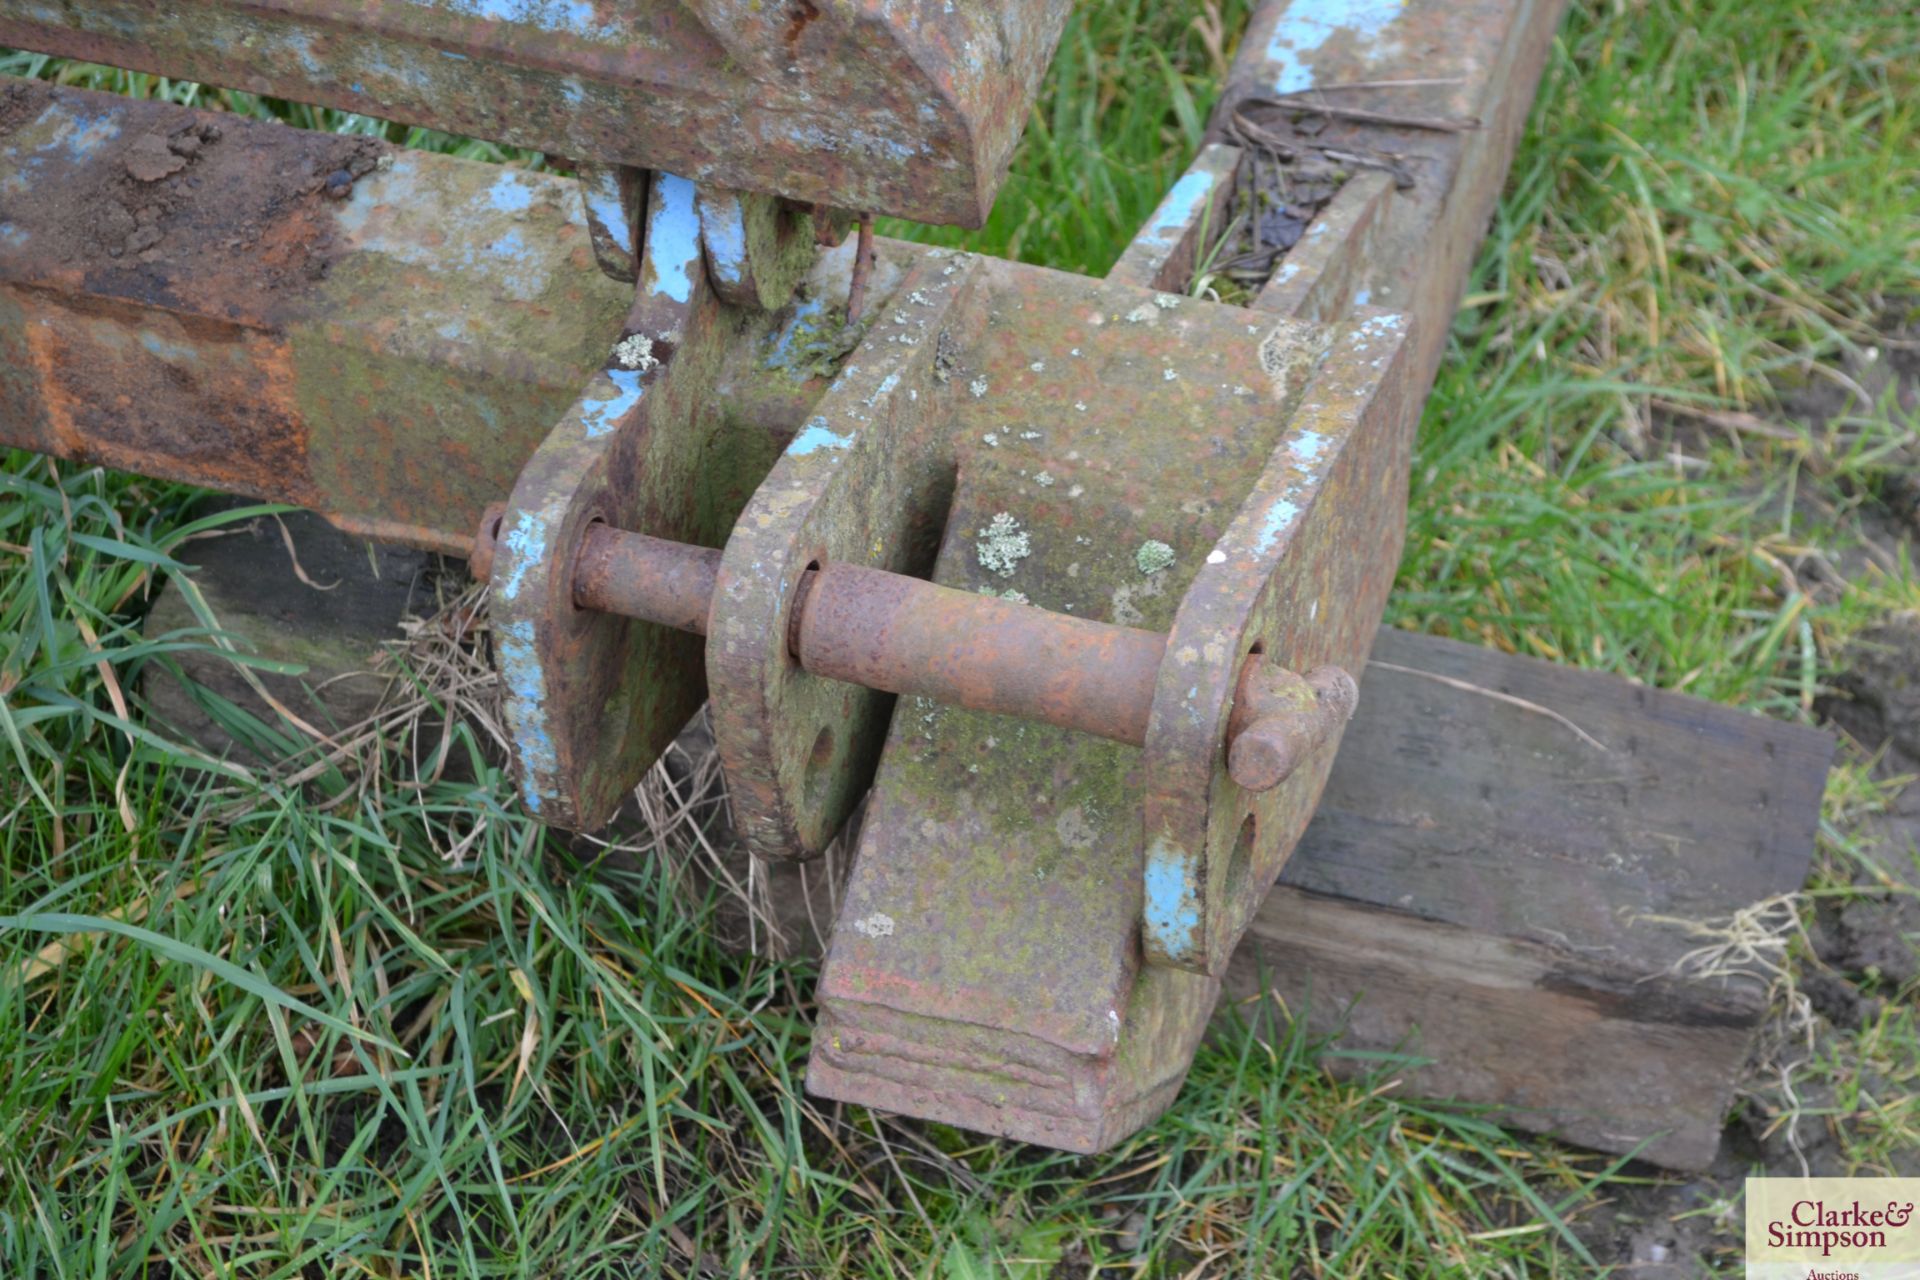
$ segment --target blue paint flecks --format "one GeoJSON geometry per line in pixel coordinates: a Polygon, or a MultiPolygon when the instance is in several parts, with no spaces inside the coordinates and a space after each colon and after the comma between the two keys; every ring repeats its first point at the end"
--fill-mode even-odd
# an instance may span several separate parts
{"type": "Polygon", "coordinates": [[[510,230],[488,245],[487,250],[492,256],[514,260],[527,257],[528,246],[517,230],[510,230]]]}
{"type": "Polygon", "coordinates": [[[625,417],[643,398],[642,372],[634,370],[611,369],[605,371],[605,376],[614,388],[614,395],[599,399],[583,399],[579,411],[585,435],[590,439],[600,438],[615,429],[625,417]]]}
{"type": "Polygon", "coordinates": [[[1189,957],[1198,950],[1200,930],[1199,905],[1189,881],[1187,860],[1157,837],[1148,851],[1144,877],[1145,895],[1143,923],[1163,952],[1173,958],[1189,957]]]}
{"type": "MultiPolygon", "coordinates": [[[[773,350],[768,362],[772,367],[785,368],[790,367],[793,343],[799,335],[815,333],[817,327],[814,322],[825,310],[824,300],[809,298],[795,304],[792,316],[775,341],[773,350]]],[[[795,370],[796,377],[806,377],[805,370],[795,370]]]]}
{"type": "Polygon", "coordinates": [[[487,195],[489,202],[494,209],[509,213],[519,213],[527,211],[532,205],[535,192],[511,171],[506,171],[489,187],[487,195]]]}
{"type": "Polygon", "coordinates": [[[28,234],[25,230],[10,222],[0,222],[0,244],[16,247],[24,246],[29,238],[28,234]]]}
{"type": "Polygon", "coordinates": [[[1295,93],[1314,87],[1314,73],[1308,58],[1341,32],[1350,33],[1356,40],[1371,41],[1377,39],[1402,13],[1405,0],[1292,0],[1276,25],[1265,54],[1275,93],[1295,93]]]}
{"type": "Polygon", "coordinates": [[[1171,243],[1190,225],[1196,221],[1200,210],[1215,186],[1214,174],[1206,172],[1189,172],[1178,180],[1156,210],[1142,234],[1142,238],[1161,243],[1171,243]]]}
{"type": "Polygon", "coordinates": [[[791,456],[800,457],[809,455],[821,449],[847,449],[854,443],[854,435],[833,432],[822,417],[814,417],[793,440],[786,451],[791,456]]]}
{"type": "Polygon", "coordinates": [[[1290,500],[1282,498],[1269,508],[1256,537],[1255,550],[1257,554],[1265,555],[1291,526],[1299,514],[1299,508],[1290,500]]]}
{"type": "Polygon", "coordinates": [[[550,31],[568,31],[591,34],[601,32],[605,26],[595,18],[592,4],[587,0],[452,0],[453,7],[461,11],[491,20],[528,24],[550,31]]]}
{"type": "Polygon", "coordinates": [[[653,292],[682,303],[690,301],[693,273],[698,264],[700,251],[700,221],[695,207],[694,186],[689,180],[662,173],[656,180],[654,202],[649,217],[642,276],[653,292]]]}
{"type": "Polygon", "coordinates": [[[1326,444],[1326,437],[1319,433],[1309,430],[1304,430],[1291,442],[1290,450],[1294,456],[1304,462],[1312,462],[1318,459],[1326,444]]]}
{"type": "Polygon", "coordinates": [[[74,161],[84,160],[106,143],[119,136],[121,129],[119,122],[105,113],[91,115],[83,113],[69,114],[63,106],[57,105],[53,110],[66,117],[69,123],[60,139],[62,146],[74,161]]]}
{"type": "Polygon", "coordinates": [[[868,408],[875,408],[881,400],[891,393],[900,381],[900,373],[897,369],[886,376],[867,399],[865,403],[868,408]]]}
{"type": "Polygon", "coordinates": [[[416,160],[401,151],[389,170],[372,172],[356,183],[351,197],[336,211],[336,226],[355,249],[382,254],[432,273],[473,277],[515,301],[535,301],[549,288],[559,259],[550,241],[532,238],[505,219],[545,218],[564,206],[566,180],[538,174],[500,173],[482,191],[449,205],[436,179],[423,174],[416,160]],[[434,208],[433,228],[440,234],[431,240],[424,233],[429,219],[418,210],[434,208]]]}
{"type": "Polygon", "coordinates": [[[1369,288],[1362,287],[1356,293],[1353,300],[1355,305],[1362,306],[1370,305],[1371,299],[1371,292],[1369,288]]]}
{"type": "Polygon", "coordinates": [[[619,250],[629,255],[635,252],[634,231],[620,196],[617,169],[596,170],[588,177],[582,177],[580,188],[590,222],[605,231],[619,250]]]}
{"type": "Polygon", "coordinates": [[[747,267],[744,223],[739,200],[722,201],[719,210],[708,210],[713,215],[704,219],[702,229],[710,265],[727,280],[744,282],[747,267]]]}
{"type": "Polygon", "coordinates": [[[513,601],[522,589],[527,572],[545,559],[546,551],[547,529],[534,513],[521,510],[514,525],[501,537],[501,544],[510,554],[510,569],[501,588],[502,599],[513,601]]]}
{"type": "Polygon", "coordinates": [[[324,76],[326,70],[325,63],[317,56],[312,47],[311,37],[302,31],[287,35],[283,42],[285,47],[291,49],[307,74],[316,77],[324,76]]]}
{"type": "Polygon", "coordinates": [[[150,332],[144,331],[139,334],[139,342],[151,354],[174,365],[198,364],[200,359],[199,352],[191,346],[170,341],[150,332]]]}
{"type": "Polygon", "coordinates": [[[496,653],[507,692],[507,711],[524,776],[523,796],[528,809],[538,815],[542,800],[538,780],[558,774],[558,754],[546,726],[544,677],[531,620],[519,619],[496,625],[496,653]]]}

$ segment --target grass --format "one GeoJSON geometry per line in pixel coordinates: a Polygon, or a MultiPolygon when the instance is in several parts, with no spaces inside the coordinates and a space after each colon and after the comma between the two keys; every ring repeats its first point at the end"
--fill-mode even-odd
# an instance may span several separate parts
{"type": "MultiPolygon", "coordinates": [[[[199,527],[193,491],[13,454],[0,481],[0,1273],[29,1277],[649,1275],[1047,1276],[1063,1258],[1102,1274],[1589,1275],[1597,1265],[1570,1229],[1603,1193],[1610,1163],[1505,1133],[1468,1112],[1387,1096],[1391,1059],[1343,1084],[1310,1065],[1298,1034],[1230,1037],[1203,1050],[1178,1105],[1151,1130],[1101,1158],[1070,1158],[808,1101],[801,1089],[813,971],[724,954],[662,859],[585,858],[520,817],[472,738],[479,780],[373,792],[326,774],[306,790],[200,757],[139,714],[142,669],[221,638],[211,615],[179,634],[143,635],[139,610],[160,584],[191,590],[173,554],[199,527]]],[[[1872,386],[1872,350],[1920,299],[1920,34],[1900,3],[1582,0],[1563,32],[1421,428],[1407,553],[1392,608],[1398,624],[1609,671],[1775,715],[1804,718],[1860,627],[1920,603],[1913,567],[1893,545],[1844,579],[1818,568],[1861,551],[1879,486],[1911,455],[1915,424],[1872,386]],[[1841,410],[1809,423],[1782,409],[1818,402],[1841,410]]],[[[1187,161],[1246,8],[1134,2],[1080,6],[993,221],[979,234],[917,233],[1059,267],[1102,272],[1187,161]]],[[[1805,1070],[1840,1084],[1851,1158],[1869,1169],[1920,1143],[1911,991],[1805,1070]]],[[[355,131],[387,125],[12,54],[0,68],[355,131]]],[[[1816,894],[1855,893],[1853,817],[1888,800],[1865,760],[1849,757],[1833,785],[1816,894]]],[[[527,162],[489,147],[414,133],[396,140],[527,162]]]]}

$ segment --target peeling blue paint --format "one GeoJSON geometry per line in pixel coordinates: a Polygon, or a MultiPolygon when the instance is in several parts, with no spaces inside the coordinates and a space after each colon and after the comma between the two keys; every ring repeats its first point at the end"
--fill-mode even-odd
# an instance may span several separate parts
{"type": "Polygon", "coordinates": [[[520,511],[513,527],[502,536],[501,544],[510,554],[510,570],[501,588],[501,597],[510,602],[515,599],[524,585],[525,576],[532,567],[544,561],[546,554],[547,528],[533,512],[520,511]]]}
{"type": "Polygon", "coordinates": [[[121,133],[121,126],[114,117],[106,113],[92,114],[70,112],[64,104],[56,103],[48,113],[64,117],[65,127],[58,135],[58,142],[74,161],[83,161],[121,133]]]}
{"type": "Polygon", "coordinates": [[[1326,437],[1316,431],[1304,430],[1290,443],[1290,450],[1295,457],[1305,462],[1316,461],[1327,443],[1326,437]]]}
{"type": "Polygon", "coordinates": [[[875,408],[881,400],[891,393],[900,381],[900,372],[896,370],[887,375],[865,401],[867,408],[875,408]]]}
{"type": "Polygon", "coordinates": [[[450,0],[450,6],[457,11],[491,20],[526,24],[550,31],[569,31],[585,34],[597,34],[605,31],[607,25],[597,20],[590,0],[450,0]]]}
{"type": "Polygon", "coordinates": [[[818,330],[814,320],[824,312],[826,306],[822,300],[810,298],[800,301],[795,305],[792,316],[776,338],[771,356],[768,361],[769,367],[784,368],[790,367],[793,343],[802,333],[811,334],[818,330]]]}
{"type": "Polygon", "coordinates": [[[597,439],[616,429],[628,413],[639,404],[644,394],[641,371],[612,369],[603,373],[613,387],[614,395],[600,399],[582,399],[579,414],[587,439],[597,439]]]}
{"type": "Polygon", "coordinates": [[[487,251],[494,256],[511,260],[522,259],[528,255],[528,246],[517,230],[510,230],[487,246],[487,251]]]}
{"type": "Polygon", "coordinates": [[[590,223],[603,230],[621,252],[631,255],[635,252],[634,231],[620,196],[618,170],[613,168],[596,168],[581,176],[580,189],[590,223]]]}
{"type": "Polygon", "coordinates": [[[29,238],[29,234],[25,230],[10,222],[0,222],[0,243],[15,247],[24,246],[29,238]]]}
{"type": "Polygon", "coordinates": [[[1159,244],[1172,244],[1186,228],[1197,220],[1200,210],[1215,186],[1215,176],[1209,172],[1189,172],[1179,179],[1158,206],[1139,238],[1159,244]]]}
{"type": "Polygon", "coordinates": [[[283,43],[285,47],[291,49],[305,72],[311,77],[324,77],[326,73],[325,63],[316,55],[312,47],[311,36],[304,32],[296,32],[285,36],[283,43]]]}
{"type": "Polygon", "coordinates": [[[719,208],[710,208],[701,226],[710,265],[726,280],[736,282],[745,280],[747,272],[745,233],[741,202],[736,198],[718,202],[719,208]]]}
{"type": "Polygon", "coordinates": [[[695,205],[694,186],[689,180],[666,174],[656,176],[655,197],[649,216],[642,277],[652,292],[682,303],[690,301],[694,271],[698,266],[700,251],[700,222],[695,205]]]}
{"type": "Polygon", "coordinates": [[[1350,33],[1356,40],[1375,41],[1402,13],[1405,0],[1292,0],[1281,16],[1268,43],[1266,58],[1274,92],[1282,94],[1295,93],[1314,87],[1316,75],[1307,60],[1341,32],[1350,33]]]}
{"type": "Polygon", "coordinates": [[[1145,893],[1143,920],[1145,928],[1163,953],[1171,959],[1185,959],[1194,955],[1199,947],[1200,924],[1199,905],[1188,877],[1188,862],[1179,849],[1169,846],[1163,837],[1156,837],[1148,851],[1144,877],[1145,893]]]}
{"type": "Polygon", "coordinates": [[[434,179],[423,173],[415,159],[400,151],[389,170],[370,173],[356,183],[351,196],[334,214],[337,228],[356,248],[385,255],[432,273],[476,277],[516,301],[536,301],[548,287],[559,256],[551,242],[529,239],[523,230],[504,224],[503,214],[516,218],[532,209],[536,218],[551,212],[552,203],[564,198],[563,179],[528,173],[501,173],[480,195],[449,205],[434,179]],[[424,234],[422,208],[438,208],[436,227],[443,239],[431,244],[424,234]]]}
{"type": "Polygon", "coordinates": [[[190,346],[170,341],[148,331],[142,331],[139,335],[140,344],[151,354],[174,365],[199,364],[200,358],[198,350],[190,346]]]}
{"type": "Polygon", "coordinates": [[[511,170],[503,172],[488,189],[487,198],[494,209],[509,213],[518,213],[527,211],[532,205],[534,192],[511,170]]]}
{"type": "Polygon", "coordinates": [[[1299,514],[1299,508],[1289,499],[1281,498],[1268,510],[1256,539],[1255,550],[1257,554],[1265,555],[1291,526],[1299,514]]]}
{"type": "Polygon", "coordinates": [[[851,433],[844,434],[833,432],[823,417],[815,417],[809,422],[790,444],[786,452],[790,456],[803,457],[822,449],[847,449],[854,443],[855,436],[851,433]]]}
{"type": "Polygon", "coordinates": [[[538,815],[543,798],[537,787],[537,778],[555,776],[558,771],[557,751],[545,724],[545,686],[532,621],[519,618],[496,626],[496,653],[508,696],[507,710],[526,779],[522,794],[529,810],[538,815]]]}

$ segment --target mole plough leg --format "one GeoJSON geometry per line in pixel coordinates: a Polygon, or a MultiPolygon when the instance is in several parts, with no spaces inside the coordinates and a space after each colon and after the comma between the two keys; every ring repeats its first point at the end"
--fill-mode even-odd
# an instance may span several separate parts
{"type": "Polygon", "coordinates": [[[1256,14],[1210,143],[1106,280],[850,233],[855,211],[980,223],[1067,11],[1063,0],[740,6],[715,0],[525,7],[213,0],[161,14],[133,0],[74,0],[0,14],[0,43],[109,60],[501,139],[579,159],[577,180],[25,81],[0,85],[0,443],[313,507],[350,531],[464,556],[492,589],[493,630],[523,803],[544,822],[599,827],[703,700],[708,703],[739,831],[762,859],[814,858],[867,806],[824,972],[808,1086],[815,1092],[1074,1150],[1099,1150],[1158,1114],[1178,1091],[1235,946],[1315,810],[1400,556],[1412,436],[1446,329],[1559,12],[1553,3],[1272,4],[1256,14]],[[1345,179],[1246,307],[1188,295],[1237,196],[1273,165],[1311,151],[1345,179]],[[1299,89],[1358,85],[1303,130],[1299,89]]]}

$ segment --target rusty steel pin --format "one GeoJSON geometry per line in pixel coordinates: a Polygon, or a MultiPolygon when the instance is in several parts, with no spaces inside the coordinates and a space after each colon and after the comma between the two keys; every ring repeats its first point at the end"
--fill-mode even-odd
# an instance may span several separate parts
{"type": "MultiPolygon", "coordinates": [[[[803,669],[815,675],[966,708],[1030,719],[1137,746],[1146,742],[1154,689],[1167,641],[1161,634],[984,597],[912,577],[835,562],[802,573],[788,625],[788,651],[803,669]]],[[[1229,775],[1241,787],[1258,792],[1277,786],[1352,717],[1358,686],[1342,668],[1324,665],[1302,677],[1254,654],[1243,669],[1227,734],[1229,775]]],[[[573,600],[579,608],[618,614],[705,636],[722,552],[595,524],[587,527],[574,557],[573,600]]],[[[475,577],[490,577],[502,514],[496,504],[484,514],[469,563],[475,577]]]]}
{"type": "Polygon", "coordinates": [[[1332,664],[1315,668],[1304,676],[1266,661],[1257,653],[1248,660],[1240,682],[1234,716],[1229,727],[1228,770],[1234,781],[1247,791],[1264,792],[1278,786],[1352,718],[1357,707],[1358,687],[1352,675],[1332,664]]]}

